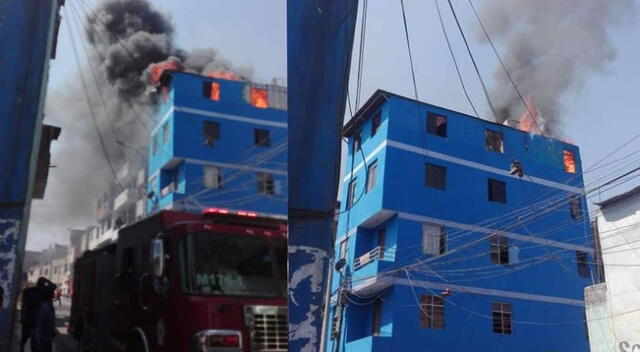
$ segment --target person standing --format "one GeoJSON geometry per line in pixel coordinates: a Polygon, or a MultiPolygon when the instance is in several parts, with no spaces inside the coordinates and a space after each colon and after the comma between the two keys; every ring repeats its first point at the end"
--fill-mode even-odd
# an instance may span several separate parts
{"type": "Polygon", "coordinates": [[[31,343],[31,350],[34,352],[52,352],[53,338],[57,335],[57,331],[55,327],[55,310],[53,304],[56,288],[55,284],[43,277],[38,279],[34,294],[33,301],[30,301],[29,311],[25,313],[28,321],[32,324],[30,333],[31,343]]]}

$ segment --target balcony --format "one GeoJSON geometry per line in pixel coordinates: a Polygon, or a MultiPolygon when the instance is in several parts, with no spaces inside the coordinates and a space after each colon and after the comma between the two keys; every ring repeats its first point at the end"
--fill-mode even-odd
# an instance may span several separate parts
{"type": "Polygon", "coordinates": [[[161,197],[165,197],[170,194],[176,191],[176,187],[175,183],[170,183],[170,184],[163,188],[160,193],[161,193],[161,197]]]}
{"type": "Polygon", "coordinates": [[[378,246],[361,256],[355,259],[354,266],[354,270],[357,270],[369,263],[377,260],[384,261],[395,261],[395,248],[385,248],[381,246],[378,246]]]}
{"type": "Polygon", "coordinates": [[[129,205],[134,203],[138,200],[139,196],[138,198],[139,193],[134,189],[129,189],[126,189],[117,196],[114,200],[114,210],[117,210],[126,205],[129,205]]]}

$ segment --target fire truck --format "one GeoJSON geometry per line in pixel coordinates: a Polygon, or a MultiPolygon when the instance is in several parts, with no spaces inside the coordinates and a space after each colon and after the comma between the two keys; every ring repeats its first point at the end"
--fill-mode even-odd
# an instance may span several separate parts
{"type": "Polygon", "coordinates": [[[85,351],[227,351],[232,352],[287,351],[288,333],[286,299],[287,279],[286,220],[272,218],[252,212],[213,208],[209,208],[199,214],[170,211],[162,211],[120,230],[115,244],[84,253],[76,262],[74,270],[73,292],[69,331],[78,338],[85,351]]]}

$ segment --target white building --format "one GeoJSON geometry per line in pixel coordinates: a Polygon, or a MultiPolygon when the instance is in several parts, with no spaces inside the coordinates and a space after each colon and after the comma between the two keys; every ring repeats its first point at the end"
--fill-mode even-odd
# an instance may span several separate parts
{"type": "Polygon", "coordinates": [[[598,204],[600,208],[596,221],[596,229],[600,241],[604,271],[605,282],[585,289],[586,311],[590,338],[591,352],[629,352],[640,351],[640,186],[598,204]]]}

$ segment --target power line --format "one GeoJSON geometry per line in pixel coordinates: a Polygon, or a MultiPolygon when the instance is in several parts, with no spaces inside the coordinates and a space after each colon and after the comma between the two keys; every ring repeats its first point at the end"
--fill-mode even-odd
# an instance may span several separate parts
{"type": "Polygon", "coordinates": [[[498,114],[494,107],[492,103],[487,89],[483,79],[481,75],[471,50],[465,35],[459,22],[457,15],[453,6],[451,0],[447,0],[457,26],[465,44],[468,53],[470,57],[480,82],[489,106],[493,114],[494,120],[497,121],[498,114]]]}
{"type": "MultiPolygon", "coordinates": [[[[93,123],[95,129],[98,136],[103,154],[108,164],[116,185],[122,190],[123,186],[119,183],[118,179],[117,174],[108,154],[103,138],[100,132],[95,114],[86,83],[77,51],[75,40],[69,21],[64,21],[68,28],[74,55],[79,71],[81,79],[82,85],[87,103],[93,123]]],[[[69,17],[69,12],[65,7],[64,11],[69,17]]]]}
{"type": "Polygon", "coordinates": [[[462,77],[461,72],[450,43],[449,39],[438,2],[438,0],[434,0],[435,5],[437,10],[438,17],[440,22],[443,34],[450,54],[456,70],[461,86],[466,97],[470,105],[473,110],[476,117],[480,117],[479,116],[478,112],[469,95],[462,77]]]}

